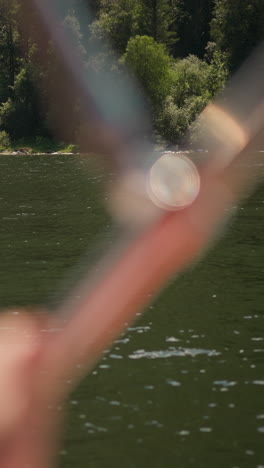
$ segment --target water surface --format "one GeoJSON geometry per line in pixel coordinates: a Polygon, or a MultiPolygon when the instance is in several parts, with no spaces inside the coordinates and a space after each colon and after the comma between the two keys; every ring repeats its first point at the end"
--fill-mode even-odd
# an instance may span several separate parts
{"type": "MultiPolygon", "coordinates": [[[[93,371],[70,397],[69,414],[61,456],[61,468],[168,467],[229,468],[264,467],[264,370],[263,241],[264,185],[243,205],[232,208],[233,218],[224,237],[200,263],[173,281],[137,322],[118,340],[93,371]]],[[[52,300],[61,282],[85,251],[90,259],[106,245],[111,245],[114,236],[110,220],[104,209],[101,186],[104,176],[100,166],[92,164],[89,158],[59,156],[0,156],[0,245],[1,251],[0,300],[2,306],[37,304],[52,300]]],[[[255,171],[264,171],[264,156],[260,152],[255,171]]]]}

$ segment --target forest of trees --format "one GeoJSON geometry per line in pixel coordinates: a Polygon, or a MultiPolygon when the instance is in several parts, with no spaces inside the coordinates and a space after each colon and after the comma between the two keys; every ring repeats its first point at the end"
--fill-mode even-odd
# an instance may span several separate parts
{"type": "MultiPolygon", "coordinates": [[[[105,68],[105,56],[91,57],[88,52],[94,40],[108,38],[119,57],[119,66],[126,64],[130,72],[135,74],[146,96],[153,118],[153,123],[156,133],[168,143],[181,143],[183,136],[209,100],[222,90],[229,75],[235,71],[249,54],[253,47],[264,38],[264,0],[259,0],[63,0],[65,12],[62,22],[69,30],[81,55],[88,67],[96,65],[99,71],[105,68]],[[86,3],[94,13],[88,17],[78,15],[80,4],[86,3]]],[[[34,18],[28,18],[27,35],[21,31],[21,5],[26,0],[0,0],[0,148],[6,147],[13,141],[23,138],[52,138],[49,115],[54,110],[40,104],[46,100],[45,81],[56,65],[53,55],[52,41],[48,41],[45,53],[49,60],[42,61],[38,59],[39,46],[34,39],[34,18]]],[[[74,141],[74,135],[69,135],[69,140],[74,141]]]]}

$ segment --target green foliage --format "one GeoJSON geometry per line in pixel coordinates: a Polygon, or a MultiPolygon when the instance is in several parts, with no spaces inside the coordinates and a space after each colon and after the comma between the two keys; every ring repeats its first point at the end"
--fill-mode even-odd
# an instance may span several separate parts
{"type": "Polygon", "coordinates": [[[157,124],[157,128],[162,137],[172,144],[178,144],[184,141],[186,133],[190,128],[194,120],[200,113],[207,104],[208,100],[205,96],[193,96],[188,98],[182,107],[177,106],[171,95],[166,100],[163,108],[159,116],[157,124]]]}
{"type": "MultiPolygon", "coordinates": [[[[184,135],[206,103],[224,88],[229,72],[234,70],[264,35],[264,0],[63,0],[60,20],[89,72],[113,74],[112,82],[119,87],[126,78],[120,73],[125,63],[136,76],[140,86],[147,96],[153,115],[154,125],[165,138],[173,142],[182,141],[184,135]],[[119,64],[113,65],[113,52],[106,47],[100,53],[92,46],[99,40],[105,40],[106,36],[110,38],[114,47],[122,57],[119,64]],[[87,18],[80,13],[86,2],[94,9],[94,16],[87,18]]],[[[50,136],[50,127],[54,129],[66,143],[74,141],[80,124],[80,103],[75,97],[64,100],[67,74],[63,74],[63,80],[57,79],[65,72],[58,59],[51,40],[46,44],[37,44],[35,33],[39,28],[36,13],[30,9],[26,28],[22,36],[23,27],[19,21],[23,0],[0,0],[0,130],[10,135],[12,141],[23,137],[33,142],[36,136],[50,136]],[[65,133],[59,133],[63,128],[65,133]],[[69,125],[69,112],[71,116],[69,125]]],[[[54,143],[45,138],[36,144],[39,151],[54,151],[54,143]]],[[[103,100],[108,103],[109,90],[105,89],[103,100]]],[[[75,147],[68,146],[65,150],[69,152],[76,151],[75,147]]],[[[64,149],[55,145],[57,150],[64,149]]]]}
{"type": "Polygon", "coordinates": [[[125,50],[129,39],[140,33],[144,32],[144,12],[141,0],[119,0],[114,2],[107,0],[102,0],[98,19],[89,27],[93,37],[103,39],[107,36],[110,40],[116,51],[122,54],[125,50]]]}
{"type": "Polygon", "coordinates": [[[38,152],[47,152],[54,151],[54,142],[48,138],[40,135],[38,135],[35,139],[34,143],[33,141],[34,149],[38,152]]]}
{"type": "Polygon", "coordinates": [[[4,131],[0,131],[0,151],[3,151],[10,148],[11,142],[9,135],[4,131]]]}
{"type": "Polygon", "coordinates": [[[223,91],[227,81],[228,77],[227,54],[218,50],[215,43],[209,42],[206,49],[207,51],[206,57],[208,58],[210,66],[209,67],[207,81],[207,89],[211,96],[213,97],[223,91]]]}
{"type": "Polygon", "coordinates": [[[73,144],[70,144],[66,146],[61,149],[60,150],[61,153],[78,153],[79,151],[79,150],[78,146],[73,144]]]}
{"type": "Polygon", "coordinates": [[[16,76],[12,90],[12,98],[7,98],[9,99],[1,104],[0,109],[0,121],[1,127],[9,133],[13,139],[34,134],[38,123],[36,117],[33,87],[29,71],[25,68],[22,68],[16,76]]]}
{"type": "Polygon", "coordinates": [[[19,7],[19,2],[15,0],[1,0],[0,3],[0,103],[7,99],[10,95],[10,86],[14,85],[15,74],[17,73],[19,66],[18,55],[19,35],[17,26],[16,17],[19,7]]]}
{"type": "MultiPolygon", "coordinates": [[[[176,0],[177,6],[176,23],[175,27],[179,38],[173,49],[173,53],[174,57],[179,57],[183,58],[189,55],[196,55],[200,58],[203,58],[206,45],[209,40],[210,24],[214,4],[214,0],[176,0]]],[[[234,0],[228,0],[231,2],[234,0]]]]}
{"type": "Polygon", "coordinates": [[[75,49],[83,59],[86,55],[86,51],[85,48],[83,44],[83,35],[81,31],[81,28],[80,23],[78,19],[75,14],[75,10],[74,9],[70,9],[68,13],[63,22],[63,24],[75,49]]]}
{"type": "MultiPolygon", "coordinates": [[[[63,142],[59,142],[44,136],[39,135],[34,138],[26,138],[24,137],[19,139],[11,142],[9,138],[10,145],[6,148],[10,151],[17,151],[22,150],[25,154],[48,153],[75,153],[79,152],[79,148],[75,145],[67,145],[63,142]]],[[[4,151],[3,147],[0,151],[4,151]]]]}
{"type": "Polygon", "coordinates": [[[208,64],[195,56],[192,55],[184,59],[176,61],[173,65],[172,69],[173,91],[173,95],[175,102],[179,107],[183,106],[186,100],[187,99],[192,96],[199,96],[207,93],[207,89],[209,68],[208,64]]]}
{"type": "Polygon", "coordinates": [[[158,44],[153,38],[146,36],[136,36],[135,38],[131,38],[128,43],[127,48],[122,60],[126,64],[127,64],[137,77],[144,91],[152,104],[155,108],[160,106],[170,91],[171,85],[170,63],[170,59],[166,52],[166,47],[162,44],[158,44]]]}
{"type": "Polygon", "coordinates": [[[170,51],[173,47],[173,46],[177,41],[177,21],[180,11],[180,7],[181,1],[177,0],[142,0],[144,11],[144,28],[147,35],[153,37],[155,41],[165,44],[170,51]]]}
{"type": "Polygon", "coordinates": [[[157,128],[159,132],[168,142],[173,143],[179,143],[181,140],[189,124],[189,117],[185,111],[177,106],[171,96],[167,96],[164,106],[160,114],[159,119],[157,124],[157,128]]]}
{"type": "Polygon", "coordinates": [[[55,152],[66,153],[77,153],[80,149],[76,146],[78,145],[71,144],[67,145],[63,142],[57,142],[47,137],[46,137],[39,135],[33,140],[21,140],[15,145],[17,146],[21,145],[22,141],[24,144],[26,143],[31,147],[34,152],[45,153],[55,152]]]}
{"type": "Polygon", "coordinates": [[[190,56],[184,59],[176,61],[172,64],[171,73],[171,81],[173,84],[171,90],[171,95],[166,98],[165,103],[159,115],[157,126],[159,132],[164,138],[172,143],[179,143],[184,140],[184,136],[191,126],[193,122],[216,92],[220,91],[225,79],[225,73],[217,74],[217,66],[214,61],[209,64],[194,56],[190,56]]]}
{"type": "Polygon", "coordinates": [[[211,22],[211,38],[216,44],[219,50],[227,54],[229,69],[232,71],[236,69],[249,54],[253,47],[264,38],[264,4],[263,0],[216,0],[213,14],[213,18],[211,22]]]}
{"type": "Polygon", "coordinates": [[[173,95],[176,104],[181,107],[190,96],[203,96],[208,100],[216,95],[224,89],[228,75],[227,68],[224,56],[211,44],[208,48],[208,62],[202,60],[195,56],[191,55],[184,59],[175,61],[172,67],[173,95]]]}
{"type": "Polygon", "coordinates": [[[147,35],[151,37],[156,41],[165,45],[170,50],[177,40],[176,24],[179,13],[179,5],[182,0],[118,0],[116,1],[102,0],[98,17],[89,28],[93,37],[103,39],[107,36],[110,40],[116,51],[123,55],[130,38],[139,35],[147,35]]]}
{"type": "Polygon", "coordinates": [[[11,135],[13,132],[13,122],[15,119],[15,105],[11,98],[7,98],[9,99],[1,105],[0,108],[0,122],[1,128],[4,128],[10,130],[11,128],[11,135]]]}

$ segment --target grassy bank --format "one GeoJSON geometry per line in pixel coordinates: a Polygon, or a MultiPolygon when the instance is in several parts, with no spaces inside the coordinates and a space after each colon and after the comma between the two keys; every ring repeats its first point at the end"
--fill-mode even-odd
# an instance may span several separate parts
{"type": "Polygon", "coordinates": [[[38,137],[34,139],[29,139],[23,138],[16,141],[11,142],[7,145],[0,145],[0,153],[22,153],[26,154],[45,153],[57,153],[55,152],[64,153],[78,153],[79,150],[77,146],[72,144],[66,144],[63,142],[57,142],[48,138],[42,137],[38,137]]]}

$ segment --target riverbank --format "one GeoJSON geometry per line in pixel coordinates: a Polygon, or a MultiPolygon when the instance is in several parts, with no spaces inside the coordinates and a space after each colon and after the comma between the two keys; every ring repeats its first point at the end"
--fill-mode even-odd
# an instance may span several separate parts
{"type": "MultiPolygon", "coordinates": [[[[0,154],[11,155],[16,155],[45,154],[45,155],[49,154],[53,155],[60,154],[80,154],[80,148],[75,144],[71,144],[63,142],[59,142],[46,137],[39,136],[33,139],[26,138],[22,138],[18,140],[10,142],[10,139],[8,142],[8,146],[0,143],[0,154]]],[[[171,145],[165,141],[158,137],[155,142],[154,147],[155,151],[169,151],[178,152],[181,148],[177,145],[171,145]]]]}
{"type": "Polygon", "coordinates": [[[47,138],[43,137],[38,137],[35,139],[21,139],[13,142],[6,148],[0,147],[0,154],[14,155],[47,154],[78,154],[79,150],[78,146],[73,144],[67,144],[63,142],[57,142],[47,138]]]}
{"type": "MultiPolygon", "coordinates": [[[[0,146],[0,155],[57,155],[61,154],[68,155],[76,154],[77,155],[81,154],[80,150],[78,146],[74,144],[67,144],[63,142],[57,142],[53,140],[43,137],[38,137],[35,139],[22,139],[15,141],[10,144],[8,148],[4,148],[0,146]]],[[[163,141],[158,141],[154,146],[154,152],[165,152],[180,153],[199,152],[205,153],[209,151],[206,149],[199,149],[189,148],[186,146],[182,147],[179,145],[170,145],[163,141]]],[[[264,149],[258,149],[257,152],[264,152],[264,149]]]]}
{"type": "Polygon", "coordinates": [[[51,152],[53,151],[38,151],[30,150],[23,148],[22,149],[14,150],[14,151],[7,149],[9,150],[0,151],[0,156],[11,156],[22,155],[20,156],[27,155],[46,155],[44,156],[51,155],[49,156],[58,155],[78,155],[82,154],[79,152],[75,152],[67,150],[61,151],[51,152]]]}

